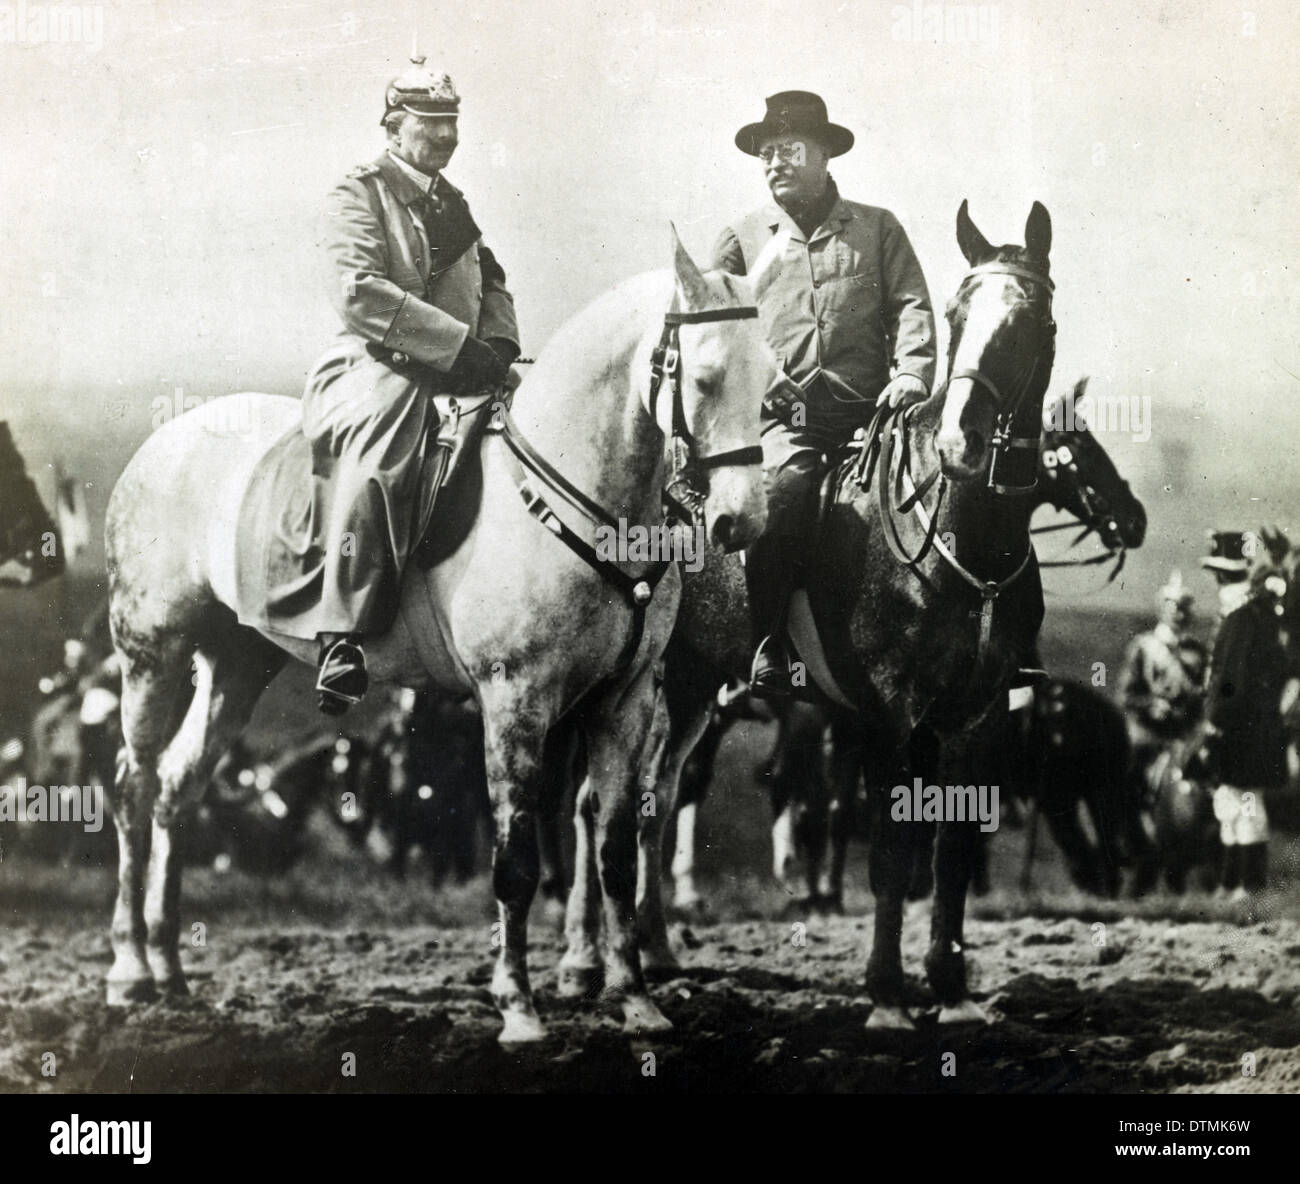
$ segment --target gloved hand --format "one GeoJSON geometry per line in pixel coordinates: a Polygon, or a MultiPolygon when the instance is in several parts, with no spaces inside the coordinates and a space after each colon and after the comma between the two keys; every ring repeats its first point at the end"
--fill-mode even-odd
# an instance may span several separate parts
{"type": "Polygon", "coordinates": [[[489,344],[472,336],[467,336],[458,355],[447,375],[447,387],[456,394],[471,394],[500,387],[504,384],[510,368],[489,344]]]}
{"type": "Polygon", "coordinates": [[[912,374],[902,373],[891,380],[882,391],[878,400],[884,400],[892,408],[923,402],[929,398],[930,392],[924,382],[912,374]]]}
{"type": "Polygon", "coordinates": [[[520,355],[520,349],[514,342],[502,337],[490,337],[483,340],[496,353],[498,357],[508,368],[520,355]]]}
{"type": "Polygon", "coordinates": [[[763,401],[764,408],[776,418],[785,421],[792,417],[796,405],[806,402],[807,396],[805,390],[782,372],[778,372],[777,376],[766,392],[763,401]]]}

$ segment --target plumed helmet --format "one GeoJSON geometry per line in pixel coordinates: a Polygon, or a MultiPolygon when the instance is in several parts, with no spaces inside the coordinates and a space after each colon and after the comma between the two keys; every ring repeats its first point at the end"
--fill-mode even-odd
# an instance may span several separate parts
{"type": "Polygon", "coordinates": [[[414,54],[411,58],[411,66],[388,84],[385,94],[385,109],[381,125],[395,112],[404,111],[420,115],[458,118],[460,98],[449,74],[426,67],[424,55],[414,54]]]}
{"type": "Polygon", "coordinates": [[[1190,605],[1194,600],[1194,596],[1191,590],[1185,583],[1181,571],[1175,568],[1171,573],[1167,582],[1160,590],[1158,598],[1160,602],[1172,601],[1180,605],[1190,605]]]}

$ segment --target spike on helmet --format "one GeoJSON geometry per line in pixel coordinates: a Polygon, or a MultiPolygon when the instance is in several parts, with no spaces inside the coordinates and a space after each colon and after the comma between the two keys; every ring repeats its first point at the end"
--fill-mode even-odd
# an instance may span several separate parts
{"type": "Polygon", "coordinates": [[[449,74],[432,70],[425,65],[425,56],[415,53],[411,58],[411,66],[389,83],[385,93],[385,112],[380,124],[384,124],[392,113],[400,111],[426,116],[458,117],[460,98],[449,74]]]}

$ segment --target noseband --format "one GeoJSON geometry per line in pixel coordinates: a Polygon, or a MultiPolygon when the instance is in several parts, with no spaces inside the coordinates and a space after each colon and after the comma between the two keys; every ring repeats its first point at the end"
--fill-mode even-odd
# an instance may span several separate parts
{"type": "Polygon", "coordinates": [[[687,423],[682,392],[682,372],[678,330],[682,324],[699,324],[758,318],[758,310],[754,305],[692,312],[668,311],[659,342],[652,352],[648,412],[656,423],[658,403],[665,378],[669,380],[672,392],[670,445],[672,462],[671,473],[664,491],[664,498],[672,515],[687,524],[699,515],[704,496],[695,478],[711,469],[728,465],[749,466],[763,464],[762,446],[749,446],[704,456],[697,455],[698,444],[687,423]]]}
{"type": "Polygon", "coordinates": [[[976,266],[963,278],[962,287],[971,279],[992,274],[1009,275],[1040,286],[1047,295],[1046,342],[1034,355],[1013,396],[1007,399],[995,382],[981,370],[969,368],[957,370],[950,375],[948,381],[964,378],[982,387],[991,395],[998,412],[992,445],[993,455],[989,470],[988,487],[1001,496],[1024,496],[1036,489],[1039,435],[1027,436],[1015,433],[1015,423],[1041,361],[1047,356],[1049,374],[1054,355],[1056,326],[1051,314],[1051,301],[1055,283],[1045,275],[1015,263],[994,261],[976,266]]]}

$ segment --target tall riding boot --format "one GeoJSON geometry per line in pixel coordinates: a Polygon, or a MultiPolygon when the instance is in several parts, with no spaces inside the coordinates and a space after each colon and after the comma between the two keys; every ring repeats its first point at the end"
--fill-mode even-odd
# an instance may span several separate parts
{"type": "Polygon", "coordinates": [[[757,697],[788,696],[794,693],[786,629],[789,602],[797,580],[798,570],[785,553],[787,549],[777,545],[774,540],[767,540],[769,545],[761,548],[756,544],[747,561],[746,572],[751,612],[751,630],[755,652],[750,675],[750,692],[757,697]]]}
{"type": "Polygon", "coordinates": [[[1241,882],[1242,865],[1241,846],[1237,844],[1224,846],[1221,864],[1219,887],[1226,892],[1230,892],[1239,886],[1241,882]]]}

